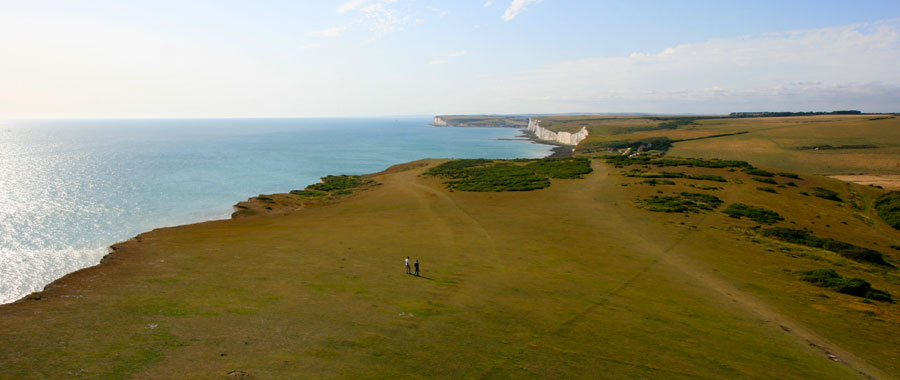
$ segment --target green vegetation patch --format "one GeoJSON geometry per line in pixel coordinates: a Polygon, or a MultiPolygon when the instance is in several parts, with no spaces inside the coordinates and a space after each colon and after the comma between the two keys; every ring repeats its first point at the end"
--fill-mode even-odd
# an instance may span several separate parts
{"type": "Polygon", "coordinates": [[[761,187],[756,187],[757,190],[766,192],[773,193],[777,194],[778,193],[776,189],[769,187],[765,187],[759,186],[761,187]]]}
{"type": "Polygon", "coordinates": [[[817,190],[811,195],[825,199],[840,202],[844,202],[839,196],[837,192],[825,188],[819,187],[815,187],[814,190],[817,190]]]}
{"type": "Polygon", "coordinates": [[[883,255],[879,251],[828,238],[822,238],[812,235],[809,231],[789,228],[785,227],[774,227],[762,231],[763,235],[787,242],[831,251],[851,260],[863,263],[869,263],[890,267],[894,266],[885,261],[883,255]]]}
{"type": "Polygon", "coordinates": [[[586,158],[546,158],[526,164],[526,167],[530,168],[537,174],[553,178],[564,179],[575,178],[582,179],[584,175],[592,172],[590,160],[586,158]]]}
{"type": "Polygon", "coordinates": [[[759,182],[771,184],[776,185],[778,184],[774,179],[766,177],[752,177],[753,180],[759,182]]]}
{"type": "Polygon", "coordinates": [[[445,184],[452,189],[477,192],[527,191],[545,188],[550,186],[549,178],[581,178],[592,171],[589,160],[585,158],[547,158],[538,160],[516,160],[506,161],[502,160],[466,159],[448,161],[428,170],[425,174],[450,178],[445,184]]]}
{"type": "Polygon", "coordinates": [[[664,185],[673,185],[677,184],[674,181],[662,179],[647,179],[643,181],[640,183],[651,185],[649,186],[664,185]]]}
{"type": "Polygon", "coordinates": [[[747,168],[743,170],[746,173],[753,175],[764,177],[774,177],[775,173],[760,169],[750,167],[752,168],[747,168]]]}
{"type": "Polygon", "coordinates": [[[798,174],[787,172],[780,172],[776,175],[783,177],[795,179],[801,179],[798,174]]]}
{"type": "Polygon", "coordinates": [[[337,176],[330,175],[321,178],[321,183],[314,184],[307,187],[307,190],[327,191],[344,190],[359,187],[373,182],[372,180],[366,179],[358,175],[339,175],[337,176]]]}
{"type": "Polygon", "coordinates": [[[753,168],[747,161],[732,160],[706,159],[688,158],[684,159],[680,158],[657,158],[646,156],[629,157],[620,155],[608,155],[603,157],[607,162],[620,167],[631,165],[653,165],[659,167],[675,167],[679,166],[713,168],[753,168]]]}
{"type": "Polygon", "coordinates": [[[294,195],[300,196],[306,198],[319,198],[327,196],[327,193],[319,191],[311,190],[292,190],[290,193],[294,195]]]}
{"type": "Polygon", "coordinates": [[[803,280],[812,283],[817,286],[834,290],[840,293],[886,302],[893,302],[890,294],[885,291],[872,288],[870,283],[862,279],[842,276],[832,269],[817,269],[808,271],[800,271],[803,280]]]}
{"type": "Polygon", "coordinates": [[[900,191],[891,191],[891,192],[884,194],[877,199],[874,205],[880,217],[889,225],[896,229],[900,229],[900,191]]]}
{"type": "Polygon", "coordinates": [[[785,219],[774,211],[759,207],[739,203],[735,203],[728,206],[723,212],[734,218],[739,219],[743,217],[746,217],[758,223],[765,224],[772,224],[785,219]]]}
{"type": "Polygon", "coordinates": [[[635,140],[620,140],[596,142],[592,142],[584,143],[577,149],[582,152],[594,152],[603,150],[616,149],[618,150],[631,148],[633,150],[637,150],[642,147],[647,151],[651,150],[662,151],[667,151],[671,146],[673,141],[667,137],[652,137],[648,138],[635,140]]]}
{"type": "Polygon", "coordinates": [[[719,207],[723,202],[717,197],[711,194],[683,192],[675,196],[652,196],[648,198],[638,200],[639,207],[643,208],[649,211],[660,212],[699,212],[702,210],[713,210],[719,207]]]}

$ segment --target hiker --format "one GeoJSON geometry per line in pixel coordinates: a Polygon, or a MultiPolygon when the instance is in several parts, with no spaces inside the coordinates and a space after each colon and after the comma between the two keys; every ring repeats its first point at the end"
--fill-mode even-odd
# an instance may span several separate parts
{"type": "Polygon", "coordinates": [[[405,260],[406,272],[406,274],[412,274],[411,271],[410,264],[410,260],[408,256],[405,260]]]}
{"type": "Polygon", "coordinates": [[[414,264],[415,268],[415,276],[419,276],[419,262],[417,258],[414,264]]]}

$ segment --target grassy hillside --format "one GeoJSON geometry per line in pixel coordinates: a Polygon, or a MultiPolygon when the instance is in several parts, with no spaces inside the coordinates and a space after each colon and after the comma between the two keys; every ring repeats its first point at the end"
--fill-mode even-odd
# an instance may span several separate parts
{"type": "Polygon", "coordinates": [[[752,180],[761,175],[735,167],[664,166],[592,159],[588,173],[579,160],[477,163],[425,174],[446,161],[428,160],[397,166],[342,189],[256,197],[247,204],[253,214],[240,218],[151,231],[118,246],[101,266],[79,271],[52,284],[43,292],[0,309],[0,378],[424,378],[443,379],[546,378],[801,379],[896,378],[900,370],[900,306],[823,287],[806,279],[808,271],[832,268],[831,285],[857,278],[897,298],[900,286],[896,268],[853,260],[830,250],[786,242],[764,235],[758,221],[730,216],[723,211],[734,203],[764,208],[784,218],[764,227],[805,228],[812,235],[879,251],[889,265],[898,266],[900,233],[880,220],[872,204],[884,191],[802,173],[796,178],[774,175],[775,186],[752,180]],[[479,185],[506,175],[511,164],[549,181],[549,186],[533,191],[455,191],[446,173],[457,173],[479,185]],[[640,201],[654,197],[680,197],[709,206],[674,212],[650,211],[640,201]],[[422,262],[422,278],[404,274],[404,257],[422,262]],[[819,188],[835,191],[841,202],[811,195],[819,188]],[[759,185],[772,186],[776,193],[756,190],[759,185]],[[644,183],[652,178],[672,184],[644,183]],[[500,168],[470,172],[467,168],[500,168]]]}

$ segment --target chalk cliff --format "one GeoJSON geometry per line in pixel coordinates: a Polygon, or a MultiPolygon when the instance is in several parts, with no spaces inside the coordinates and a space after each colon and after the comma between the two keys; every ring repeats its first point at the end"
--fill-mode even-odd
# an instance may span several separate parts
{"type": "Polygon", "coordinates": [[[554,132],[539,126],[540,120],[529,118],[529,122],[527,128],[528,131],[534,133],[539,139],[552,141],[568,145],[576,145],[588,136],[588,132],[585,126],[578,133],[561,132],[554,132]]]}
{"type": "Polygon", "coordinates": [[[448,125],[447,122],[440,117],[439,116],[435,116],[433,120],[433,121],[432,125],[437,126],[446,126],[448,125]]]}

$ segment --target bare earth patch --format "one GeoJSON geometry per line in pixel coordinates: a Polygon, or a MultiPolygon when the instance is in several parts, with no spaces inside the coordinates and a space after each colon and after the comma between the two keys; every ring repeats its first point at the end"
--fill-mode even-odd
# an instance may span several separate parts
{"type": "Polygon", "coordinates": [[[887,190],[900,190],[900,175],[885,175],[863,174],[849,174],[847,175],[832,175],[828,177],[843,181],[850,182],[862,185],[873,185],[880,186],[887,190]]]}

